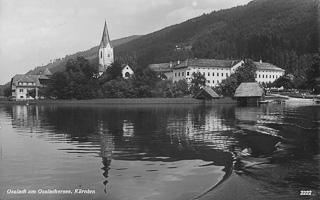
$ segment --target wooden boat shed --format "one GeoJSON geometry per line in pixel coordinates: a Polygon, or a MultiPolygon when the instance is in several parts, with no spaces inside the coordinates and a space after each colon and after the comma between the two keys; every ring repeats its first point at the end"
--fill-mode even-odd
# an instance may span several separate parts
{"type": "Polygon", "coordinates": [[[260,85],[259,83],[255,82],[248,82],[244,83],[241,83],[239,87],[236,89],[234,97],[236,98],[238,105],[244,105],[242,106],[251,105],[256,105],[260,102],[258,101],[263,101],[265,98],[265,94],[264,90],[260,85]]]}
{"type": "Polygon", "coordinates": [[[209,87],[202,87],[193,97],[193,98],[198,99],[202,99],[209,100],[218,99],[221,97],[209,87]]]}

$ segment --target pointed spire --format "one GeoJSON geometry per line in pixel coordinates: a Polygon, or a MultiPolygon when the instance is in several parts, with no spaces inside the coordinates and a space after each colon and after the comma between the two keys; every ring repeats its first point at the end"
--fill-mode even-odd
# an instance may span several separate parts
{"type": "Polygon", "coordinates": [[[105,22],[104,29],[101,42],[100,46],[106,47],[108,43],[109,43],[112,48],[112,45],[110,41],[109,35],[107,27],[107,24],[105,20],[105,22]]]}

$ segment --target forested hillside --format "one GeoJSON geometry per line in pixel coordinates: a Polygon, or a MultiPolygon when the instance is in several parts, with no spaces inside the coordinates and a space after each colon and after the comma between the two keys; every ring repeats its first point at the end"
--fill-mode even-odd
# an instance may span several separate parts
{"type": "Polygon", "coordinates": [[[135,55],[138,64],[143,67],[150,63],[156,63],[182,60],[188,57],[224,59],[235,59],[250,58],[257,61],[261,60],[272,63],[282,68],[286,69],[288,73],[304,76],[306,68],[310,67],[311,63],[312,54],[317,52],[319,47],[319,31],[318,0],[254,0],[247,5],[213,12],[164,29],[139,38],[123,45],[118,46],[115,50],[115,55],[120,56],[135,55]]]}
{"type": "MultiPolygon", "coordinates": [[[[194,18],[180,24],[174,25],[144,36],[138,37],[132,37],[124,43],[115,47],[115,56],[118,61],[127,63],[135,69],[138,67],[145,68],[148,64],[183,60],[187,58],[243,59],[244,58],[250,58],[256,61],[261,60],[274,64],[299,78],[296,81],[302,81],[306,76],[306,71],[311,65],[312,55],[318,51],[319,45],[319,31],[318,0],[255,0],[245,5],[223,10],[217,11],[194,18]]],[[[52,72],[60,71],[65,69],[65,65],[68,59],[74,59],[78,56],[83,56],[87,59],[94,65],[98,65],[97,52],[97,46],[85,52],[80,52],[48,65],[52,72]]]]}

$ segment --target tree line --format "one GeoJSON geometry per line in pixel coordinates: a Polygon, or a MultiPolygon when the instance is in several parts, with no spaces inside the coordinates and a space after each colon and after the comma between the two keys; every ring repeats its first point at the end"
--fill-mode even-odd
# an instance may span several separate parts
{"type": "MultiPolygon", "coordinates": [[[[39,94],[48,98],[61,99],[84,99],[107,98],[150,98],[155,97],[166,98],[181,97],[189,94],[187,81],[180,81],[176,83],[172,83],[172,81],[165,80],[156,72],[148,68],[137,68],[133,76],[127,79],[122,78],[122,64],[118,61],[116,61],[108,67],[104,73],[100,76],[98,74],[98,67],[93,65],[87,60],[82,57],[78,57],[74,60],[71,59],[67,62],[65,71],[54,73],[45,87],[40,88],[39,94]]],[[[34,91],[30,91],[30,96],[35,95],[34,91]]]]}

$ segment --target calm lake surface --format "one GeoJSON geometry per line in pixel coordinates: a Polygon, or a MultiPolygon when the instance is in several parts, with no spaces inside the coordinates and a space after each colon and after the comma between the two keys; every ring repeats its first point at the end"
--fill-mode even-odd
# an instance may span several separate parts
{"type": "Polygon", "coordinates": [[[272,104],[255,107],[238,107],[234,105],[109,105],[81,106],[59,105],[0,105],[0,199],[89,199],[134,200],[146,199],[159,200],[214,199],[315,199],[320,197],[320,156],[319,152],[320,118],[320,104],[310,103],[272,104]],[[306,190],[311,192],[311,196],[301,196],[300,192],[306,190]],[[70,192],[73,194],[56,194],[59,192],[70,192]]]}

